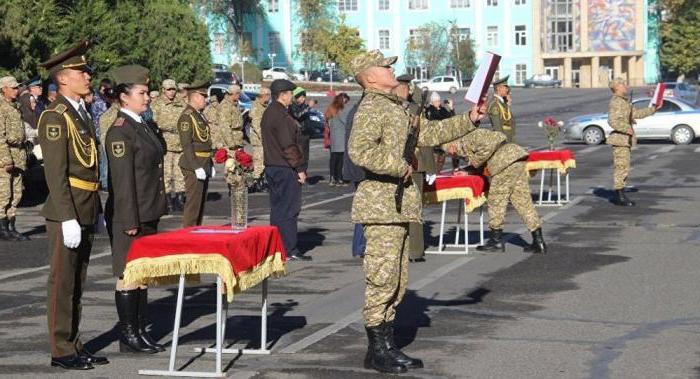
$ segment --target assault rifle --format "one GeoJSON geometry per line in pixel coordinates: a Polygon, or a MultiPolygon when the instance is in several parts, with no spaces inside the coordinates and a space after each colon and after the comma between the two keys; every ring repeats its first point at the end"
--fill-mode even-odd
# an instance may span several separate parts
{"type": "MultiPolygon", "coordinates": [[[[412,100],[418,100],[417,102],[413,102],[413,105],[418,105],[418,108],[411,111],[409,106],[409,112],[411,113],[410,128],[405,145],[403,153],[403,159],[411,166],[413,162],[413,158],[417,144],[420,131],[420,119],[427,105],[428,97],[427,95],[428,91],[422,91],[420,99],[415,99],[412,95],[412,100]]],[[[401,214],[403,197],[406,185],[403,178],[399,178],[398,186],[394,194],[397,212],[401,214]]],[[[415,93],[420,89],[414,88],[415,93]]]]}

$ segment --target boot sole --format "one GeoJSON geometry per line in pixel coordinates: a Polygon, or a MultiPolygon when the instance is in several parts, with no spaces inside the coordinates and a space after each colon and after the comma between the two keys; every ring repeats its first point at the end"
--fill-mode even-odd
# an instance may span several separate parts
{"type": "Polygon", "coordinates": [[[400,366],[393,370],[389,369],[385,369],[374,366],[372,363],[366,362],[365,361],[364,368],[370,370],[374,370],[382,373],[397,374],[406,373],[408,370],[406,366],[400,366]]]}
{"type": "Polygon", "coordinates": [[[153,354],[158,353],[158,350],[154,348],[153,350],[138,350],[133,348],[128,345],[124,344],[120,342],[119,349],[120,353],[124,353],[143,354],[153,354]]]}
{"type": "Polygon", "coordinates": [[[91,365],[86,367],[80,367],[68,366],[58,363],[52,361],[51,363],[51,367],[56,367],[67,370],[75,370],[82,371],[94,369],[94,366],[91,365]]]}

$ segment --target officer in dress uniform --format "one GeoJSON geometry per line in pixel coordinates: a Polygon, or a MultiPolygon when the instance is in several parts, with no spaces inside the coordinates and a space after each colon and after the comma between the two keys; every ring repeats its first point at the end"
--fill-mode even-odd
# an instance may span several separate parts
{"type": "Polygon", "coordinates": [[[106,220],[111,245],[113,274],[117,279],[115,299],[119,320],[120,352],[153,353],[166,350],[151,338],[146,329],[148,321],[147,287],[143,285],[124,285],[123,276],[128,250],[135,239],[156,233],[160,217],[166,213],[166,197],[163,177],[165,149],[155,129],[148,126],[142,116],[149,104],[148,84],[149,70],[134,64],[115,68],[113,74],[116,85],[114,89],[120,108],[116,119],[107,133],[105,143],[109,167],[109,195],[106,205],[106,220]]]}
{"type": "Polygon", "coordinates": [[[494,81],[494,94],[492,99],[488,106],[488,113],[493,130],[501,132],[505,134],[508,142],[515,142],[515,127],[516,127],[511,108],[512,104],[512,100],[510,96],[510,89],[507,83],[509,78],[509,75],[499,80],[494,81]]]}
{"type": "Polygon", "coordinates": [[[211,133],[208,121],[202,113],[206,106],[207,90],[210,82],[198,82],[184,88],[188,91],[187,98],[188,104],[178,120],[178,131],[183,152],[178,163],[184,176],[185,181],[186,201],[183,214],[183,227],[193,226],[201,224],[209,179],[215,175],[212,159],[212,148],[211,133]]]}
{"type": "Polygon", "coordinates": [[[84,348],[79,336],[79,326],[81,314],[81,298],[91,251],[95,225],[101,217],[102,208],[98,194],[99,180],[99,168],[96,139],[92,125],[82,97],[90,93],[90,69],[84,56],[90,43],[86,40],[52,57],[39,65],[48,70],[53,81],[58,87],[58,96],[41,115],[38,122],[39,138],[43,153],[45,178],[50,193],[42,210],[46,223],[50,268],[47,287],[47,304],[49,339],[51,350],[51,366],[81,370],[91,369],[96,365],[109,363],[106,358],[94,356],[84,348]]]}

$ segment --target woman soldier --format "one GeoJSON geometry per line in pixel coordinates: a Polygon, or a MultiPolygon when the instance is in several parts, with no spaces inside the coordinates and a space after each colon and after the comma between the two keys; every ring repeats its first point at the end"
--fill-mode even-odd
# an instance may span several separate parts
{"type": "Polygon", "coordinates": [[[113,273],[117,280],[115,295],[115,300],[119,318],[120,352],[153,353],[165,350],[162,345],[155,343],[146,330],[147,320],[147,289],[145,285],[126,285],[123,281],[123,273],[126,263],[127,253],[132,242],[137,238],[156,233],[160,217],[166,213],[166,198],[164,193],[163,166],[164,148],[154,130],[146,124],[141,115],[146,110],[150,100],[148,89],[148,69],[137,65],[129,65],[116,68],[113,74],[116,85],[114,93],[120,107],[117,118],[107,132],[105,144],[108,159],[109,175],[109,195],[106,205],[106,213],[107,227],[111,242],[113,273]]]}

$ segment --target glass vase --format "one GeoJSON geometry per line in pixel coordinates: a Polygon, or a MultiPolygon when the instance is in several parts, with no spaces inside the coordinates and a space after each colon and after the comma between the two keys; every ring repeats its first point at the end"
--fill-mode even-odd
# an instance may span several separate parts
{"type": "Polygon", "coordinates": [[[244,230],[247,228],[248,216],[248,192],[246,186],[232,186],[230,198],[231,204],[231,225],[233,230],[244,230]]]}

